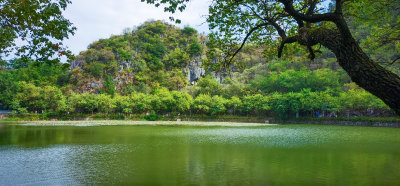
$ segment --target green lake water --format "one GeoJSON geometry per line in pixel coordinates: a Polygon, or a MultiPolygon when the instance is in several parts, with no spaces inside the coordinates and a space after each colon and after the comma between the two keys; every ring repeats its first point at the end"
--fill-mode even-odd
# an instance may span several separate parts
{"type": "Polygon", "coordinates": [[[383,128],[315,125],[283,125],[252,127],[181,126],[32,126],[0,124],[0,185],[392,185],[400,185],[400,128],[383,128]]]}

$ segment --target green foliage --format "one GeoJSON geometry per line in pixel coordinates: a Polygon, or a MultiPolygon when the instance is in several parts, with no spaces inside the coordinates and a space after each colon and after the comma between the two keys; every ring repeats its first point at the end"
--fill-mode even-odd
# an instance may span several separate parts
{"type": "Polygon", "coordinates": [[[182,33],[183,33],[190,36],[191,35],[198,33],[197,32],[194,28],[188,27],[184,27],[183,31],[182,29],[182,33]]]}
{"type": "Polygon", "coordinates": [[[379,99],[370,93],[364,90],[357,87],[354,87],[354,84],[349,86],[352,87],[346,92],[341,93],[339,98],[341,105],[340,105],[342,110],[345,109],[353,109],[351,110],[358,109],[377,108],[386,109],[390,109],[385,105],[383,101],[379,99]]]}
{"type": "Polygon", "coordinates": [[[36,85],[44,85],[59,86],[63,86],[69,83],[69,77],[68,66],[61,64],[44,63],[32,62],[25,68],[19,68],[14,71],[11,72],[16,74],[16,80],[21,81],[30,82],[36,85]]]}
{"type": "Polygon", "coordinates": [[[152,97],[151,103],[152,109],[159,113],[163,113],[170,112],[172,111],[172,107],[174,103],[174,99],[172,95],[168,89],[164,88],[160,88],[162,89],[156,89],[154,94],[152,97]]]}
{"type": "Polygon", "coordinates": [[[92,113],[97,110],[98,106],[97,98],[96,100],[96,95],[92,94],[85,93],[81,94],[73,94],[73,95],[69,97],[68,102],[69,104],[73,104],[71,111],[87,113],[92,113]]]}
{"type": "Polygon", "coordinates": [[[0,103],[2,103],[6,105],[6,106],[10,106],[12,104],[12,100],[15,94],[19,88],[19,84],[17,82],[17,78],[15,73],[12,72],[14,71],[0,71],[0,103]]]}
{"type": "Polygon", "coordinates": [[[190,56],[200,56],[202,52],[202,46],[200,44],[196,43],[191,43],[193,44],[190,44],[189,48],[189,52],[190,56]]]}
{"type": "Polygon", "coordinates": [[[213,78],[209,75],[208,75],[204,77],[199,79],[199,80],[196,85],[200,87],[199,94],[208,94],[212,96],[216,95],[220,95],[222,91],[222,87],[220,83],[214,78],[213,78]]]}
{"type": "Polygon", "coordinates": [[[173,112],[177,112],[179,113],[184,112],[190,110],[191,107],[193,103],[193,99],[188,93],[176,91],[172,91],[171,93],[173,97],[174,102],[173,100],[172,110],[173,112]]]}
{"type": "Polygon", "coordinates": [[[182,71],[183,70],[176,69],[174,70],[169,72],[168,75],[169,76],[167,80],[167,87],[171,90],[179,90],[185,87],[188,83],[187,79],[184,75],[182,71]]]}
{"type": "Polygon", "coordinates": [[[151,110],[151,113],[148,115],[144,116],[144,119],[150,121],[155,121],[159,119],[159,117],[154,110],[151,110]]]}
{"type": "MultiPolygon", "coordinates": [[[[396,0],[366,0],[362,1],[354,1],[345,4],[345,15],[349,18],[347,21],[349,26],[353,31],[354,36],[360,41],[361,47],[375,60],[386,66],[385,64],[390,63],[397,57],[400,52],[400,20],[398,15],[400,14],[400,3],[396,0]]],[[[399,61],[397,61],[397,73],[399,68],[399,61]]],[[[396,66],[388,66],[392,69],[396,66]]]]}
{"type": "Polygon", "coordinates": [[[193,106],[197,113],[204,114],[208,114],[210,112],[210,108],[212,101],[212,97],[210,95],[206,94],[201,94],[195,98],[193,106]]]}
{"type": "Polygon", "coordinates": [[[134,104],[131,99],[127,96],[118,96],[118,95],[114,97],[115,101],[116,108],[116,112],[122,113],[129,114],[133,112],[133,106],[134,104]]]}
{"type": "Polygon", "coordinates": [[[133,93],[130,98],[133,103],[133,111],[136,113],[144,113],[152,109],[151,105],[153,97],[153,96],[149,94],[137,93],[133,93]]]}
{"type": "Polygon", "coordinates": [[[113,112],[115,107],[116,107],[115,100],[110,95],[104,94],[98,94],[94,97],[97,102],[97,111],[100,112],[104,113],[113,112]]]}
{"type": "Polygon", "coordinates": [[[220,96],[216,95],[212,97],[210,106],[210,111],[211,115],[213,115],[225,113],[226,109],[227,110],[225,106],[226,105],[228,101],[224,98],[220,96]]]}
{"type": "Polygon", "coordinates": [[[304,70],[289,70],[282,72],[273,72],[269,74],[265,77],[259,77],[252,81],[253,86],[254,86],[266,93],[271,93],[275,91],[282,92],[300,92],[302,89],[307,88],[311,89],[311,91],[323,91],[329,89],[335,89],[340,86],[339,81],[339,77],[338,73],[333,71],[329,69],[319,69],[314,71],[304,70]]]}
{"type": "Polygon", "coordinates": [[[62,41],[70,35],[73,34],[76,29],[69,20],[63,17],[62,12],[70,2],[69,0],[57,0],[53,1],[41,0],[24,1],[8,0],[0,2],[0,27],[0,53],[2,57],[13,52],[18,56],[34,56],[39,61],[57,61],[59,58],[53,58],[57,53],[59,57],[65,55],[72,57],[71,53],[66,48],[62,46],[62,41]],[[16,44],[18,39],[24,41],[16,44]]]}
{"type": "Polygon", "coordinates": [[[31,59],[27,58],[17,58],[9,61],[9,66],[10,66],[14,69],[24,68],[28,68],[30,64],[34,63],[35,62],[31,59]]]}
{"type": "Polygon", "coordinates": [[[104,70],[105,66],[103,63],[95,62],[88,64],[88,72],[94,77],[99,78],[103,77],[104,70]]]}
{"type": "Polygon", "coordinates": [[[260,114],[264,113],[270,109],[269,106],[268,98],[263,96],[260,94],[256,94],[254,95],[244,96],[243,99],[243,109],[242,107],[243,112],[252,114],[253,113],[260,114]]]}
{"type": "Polygon", "coordinates": [[[186,53],[180,48],[175,48],[175,49],[170,51],[167,55],[164,56],[164,60],[167,67],[170,68],[181,68],[186,67],[189,61],[189,55],[186,53]]]}
{"type": "Polygon", "coordinates": [[[243,106],[243,103],[241,99],[237,97],[233,96],[232,96],[230,100],[227,100],[226,105],[226,106],[228,109],[232,109],[232,113],[235,114],[236,114],[236,112],[241,110],[243,106]]]}
{"type": "Polygon", "coordinates": [[[29,111],[35,111],[40,112],[48,110],[59,111],[64,111],[66,105],[65,98],[61,91],[58,88],[50,86],[38,87],[32,84],[21,81],[18,86],[20,87],[16,94],[13,98],[13,102],[12,106],[16,109],[21,108],[25,108],[29,111]]]}
{"type": "Polygon", "coordinates": [[[225,105],[227,105],[229,101],[220,96],[216,95],[211,97],[210,95],[206,94],[199,94],[194,101],[194,108],[197,112],[198,113],[203,114],[207,114],[214,115],[223,113],[227,110],[225,105]]]}
{"type": "Polygon", "coordinates": [[[114,97],[116,90],[114,89],[116,89],[114,80],[111,76],[107,75],[106,74],[105,80],[103,84],[103,88],[105,93],[106,93],[112,97],[114,97]]]}

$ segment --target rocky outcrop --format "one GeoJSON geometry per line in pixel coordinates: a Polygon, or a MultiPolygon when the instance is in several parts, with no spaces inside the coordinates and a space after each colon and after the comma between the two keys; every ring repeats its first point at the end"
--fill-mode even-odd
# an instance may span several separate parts
{"type": "Polygon", "coordinates": [[[202,66],[201,59],[200,57],[195,57],[194,59],[190,61],[188,65],[184,70],[187,77],[188,83],[191,85],[195,84],[200,77],[204,76],[206,71],[205,70],[202,66]]]}
{"type": "MultiPolygon", "coordinates": [[[[118,73],[114,77],[114,81],[116,84],[117,88],[122,90],[126,86],[132,82],[135,78],[135,73],[128,69],[134,68],[138,65],[130,61],[120,61],[119,66],[118,73]]],[[[195,85],[198,80],[205,75],[206,69],[203,68],[201,60],[201,56],[193,58],[186,67],[182,69],[184,73],[187,78],[189,85],[195,85]]],[[[103,87],[102,83],[104,81],[101,77],[100,79],[87,81],[84,86],[79,89],[84,92],[95,92],[103,87]]],[[[70,63],[70,70],[82,68],[84,65],[84,59],[78,58],[70,63]]],[[[213,77],[214,76],[221,82],[226,75],[222,73],[218,73],[212,72],[213,77]]]]}
{"type": "Polygon", "coordinates": [[[84,60],[80,58],[78,58],[74,60],[70,63],[70,70],[77,68],[79,68],[83,67],[84,63],[84,60]]]}

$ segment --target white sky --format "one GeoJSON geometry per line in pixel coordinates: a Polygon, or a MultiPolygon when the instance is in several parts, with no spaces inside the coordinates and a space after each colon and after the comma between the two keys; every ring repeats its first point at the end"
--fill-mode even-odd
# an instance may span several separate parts
{"type": "MultiPolygon", "coordinates": [[[[69,5],[63,15],[72,22],[77,29],[74,35],[64,42],[74,54],[80,54],[78,53],[86,49],[89,44],[101,38],[107,38],[113,35],[121,34],[124,28],[138,26],[146,21],[151,19],[156,20],[165,20],[172,24],[172,23],[168,18],[172,15],[169,13],[165,13],[162,7],[155,8],[155,6],[144,3],[139,0],[72,0],[72,4],[69,5]]],[[[207,15],[208,11],[209,0],[192,0],[186,9],[183,13],[177,13],[172,16],[177,19],[181,19],[182,23],[178,25],[178,27],[189,26],[195,28],[201,33],[208,33],[208,26],[205,22],[204,15],[207,15]]]]}

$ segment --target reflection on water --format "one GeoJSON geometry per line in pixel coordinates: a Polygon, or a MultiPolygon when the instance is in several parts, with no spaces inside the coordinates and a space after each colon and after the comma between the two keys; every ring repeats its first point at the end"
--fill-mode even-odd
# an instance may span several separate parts
{"type": "Polygon", "coordinates": [[[41,185],[117,184],[178,185],[312,185],[318,184],[327,185],[400,185],[400,129],[386,128],[292,125],[257,127],[199,127],[177,126],[98,126],[88,127],[60,126],[56,127],[5,125],[0,126],[0,185],[14,185],[18,184],[41,185]]]}

